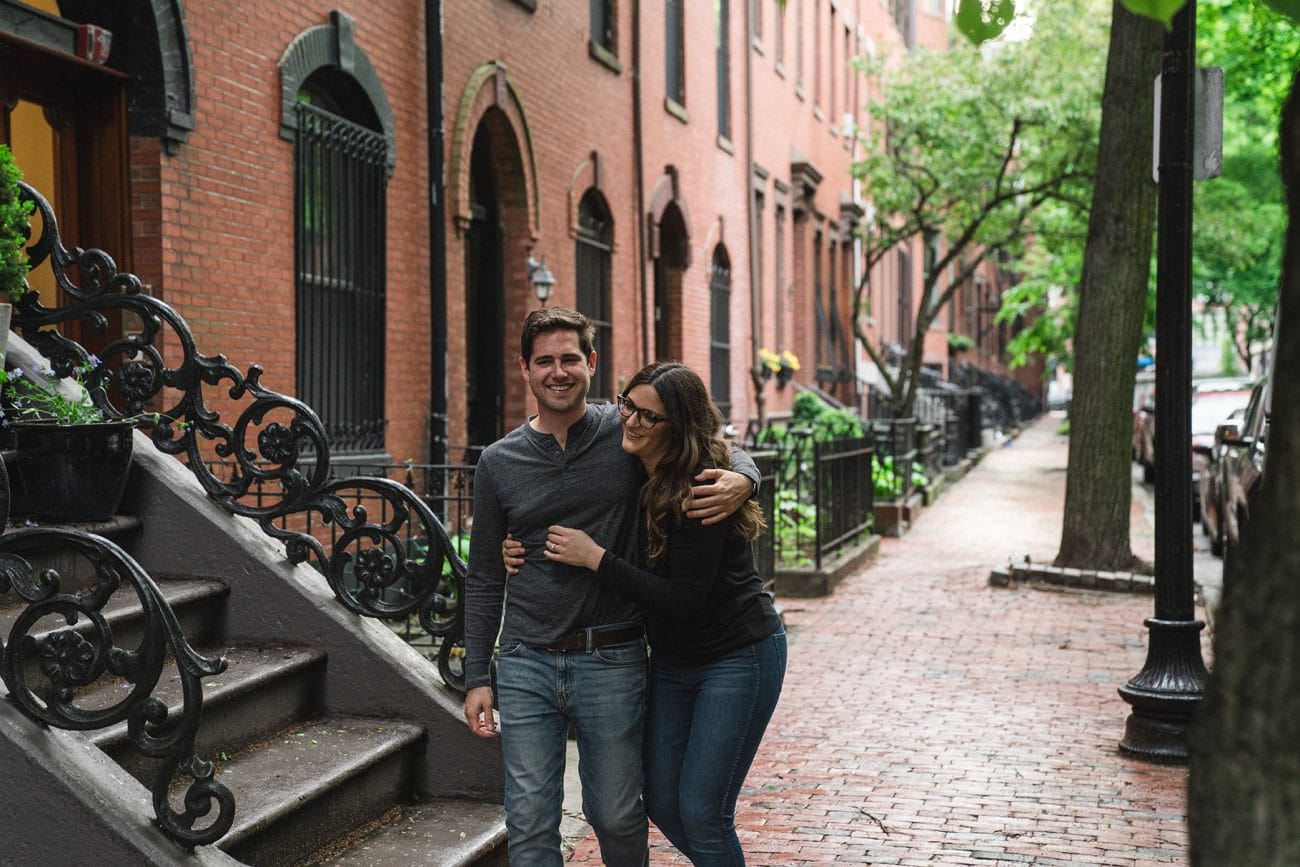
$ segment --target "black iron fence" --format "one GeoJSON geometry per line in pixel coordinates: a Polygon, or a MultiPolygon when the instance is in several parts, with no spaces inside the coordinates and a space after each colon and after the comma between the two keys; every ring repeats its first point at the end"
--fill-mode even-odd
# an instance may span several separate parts
{"type": "Polygon", "coordinates": [[[908,499],[916,488],[917,480],[913,465],[917,459],[916,420],[912,418],[876,420],[870,424],[875,448],[874,480],[877,498],[904,501],[908,499]]]}
{"type": "Polygon", "coordinates": [[[821,568],[825,561],[869,532],[873,523],[872,443],[869,437],[819,441],[811,428],[780,429],[759,433],[751,448],[764,450],[763,460],[770,469],[772,507],[764,506],[771,530],[773,570],[821,568]]]}

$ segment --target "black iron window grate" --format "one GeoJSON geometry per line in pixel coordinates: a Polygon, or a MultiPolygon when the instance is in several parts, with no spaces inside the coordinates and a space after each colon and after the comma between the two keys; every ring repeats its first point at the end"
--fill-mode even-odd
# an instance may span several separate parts
{"type": "Polygon", "coordinates": [[[386,179],[386,144],[382,134],[307,104],[299,104],[295,157],[295,236],[298,396],[320,415],[334,453],[376,452],[384,449],[386,179]]]}
{"type": "Polygon", "coordinates": [[[590,190],[581,200],[579,210],[579,227],[576,243],[576,286],[578,310],[591,321],[595,334],[595,346],[598,356],[596,371],[592,379],[590,395],[594,399],[613,400],[613,357],[612,267],[611,258],[613,238],[612,224],[602,197],[594,190],[590,190]]]}

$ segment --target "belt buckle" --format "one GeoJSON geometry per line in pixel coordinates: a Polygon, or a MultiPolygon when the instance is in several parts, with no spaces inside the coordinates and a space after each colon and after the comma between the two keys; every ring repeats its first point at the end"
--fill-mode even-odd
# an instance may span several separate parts
{"type": "Polygon", "coordinates": [[[595,631],[594,627],[587,627],[583,632],[585,639],[585,653],[591,653],[593,649],[594,631],[595,631]]]}

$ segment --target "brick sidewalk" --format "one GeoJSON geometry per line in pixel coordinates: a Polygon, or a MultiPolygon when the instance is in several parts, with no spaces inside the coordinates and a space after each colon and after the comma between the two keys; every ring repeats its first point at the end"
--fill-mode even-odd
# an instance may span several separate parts
{"type": "MultiPolygon", "coordinates": [[[[1126,760],[1116,750],[1129,709],[1115,690],[1141,669],[1145,659],[1145,618],[1152,615],[1151,597],[1072,590],[989,587],[989,570],[1015,554],[1049,561],[1059,541],[1067,446],[1054,432],[1059,419],[1045,417],[1008,447],[995,449],[964,479],[950,488],[903,540],[886,539],[876,562],[821,600],[785,600],[791,659],[783,697],[737,808],[741,838],[751,865],[848,864],[1186,864],[1185,770],[1126,760]]],[[[1151,534],[1140,508],[1134,507],[1134,552],[1149,559],[1151,534]]],[[[685,863],[659,834],[652,832],[653,864],[685,863]]],[[[593,835],[574,848],[572,863],[600,863],[593,835]]]]}

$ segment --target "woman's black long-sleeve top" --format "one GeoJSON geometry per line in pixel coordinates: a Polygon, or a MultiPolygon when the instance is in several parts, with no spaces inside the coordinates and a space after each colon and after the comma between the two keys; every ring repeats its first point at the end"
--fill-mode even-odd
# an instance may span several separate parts
{"type": "Polygon", "coordinates": [[[697,520],[681,516],[669,535],[666,562],[648,572],[606,551],[595,576],[603,586],[636,600],[646,611],[647,634],[655,657],[672,664],[689,665],[707,662],[769,636],[782,625],[755,569],[751,543],[732,534],[729,520],[706,527],[697,520]]]}

